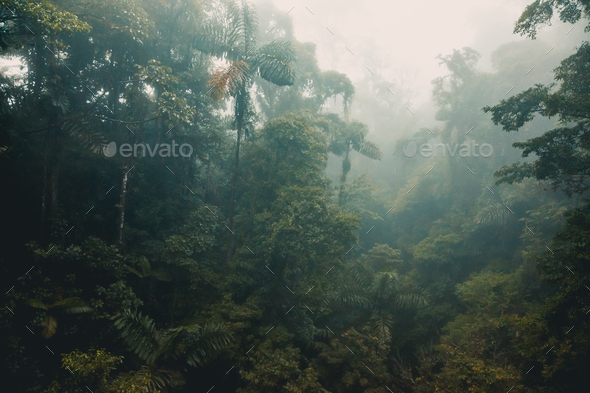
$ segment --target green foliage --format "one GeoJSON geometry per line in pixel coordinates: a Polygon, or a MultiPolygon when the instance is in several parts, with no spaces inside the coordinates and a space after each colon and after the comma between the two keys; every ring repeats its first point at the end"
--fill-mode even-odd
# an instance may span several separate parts
{"type": "MultiPolygon", "coordinates": [[[[294,73],[289,64],[295,60],[295,54],[288,42],[273,41],[261,46],[257,46],[257,29],[258,25],[255,11],[252,5],[245,2],[241,4],[230,2],[228,5],[229,19],[224,27],[205,27],[205,33],[196,42],[197,48],[202,51],[221,58],[230,60],[232,64],[225,70],[221,70],[214,74],[210,81],[212,85],[211,92],[213,99],[220,99],[224,91],[229,90],[233,97],[243,96],[249,93],[252,77],[256,75],[278,86],[292,85],[294,80],[294,73]]],[[[245,108],[243,103],[236,103],[235,114],[236,121],[241,121],[245,108]]]]}
{"type": "Polygon", "coordinates": [[[252,55],[253,58],[252,62],[260,77],[278,86],[289,86],[293,84],[295,76],[293,69],[288,65],[295,60],[295,54],[290,44],[291,43],[273,41],[258,48],[256,52],[252,55]]]}
{"type": "MultiPolygon", "coordinates": [[[[91,312],[93,308],[86,306],[79,298],[72,297],[56,300],[53,304],[47,305],[37,299],[30,299],[27,303],[32,307],[48,310],[54,309],[55,310],[61,310],[61,312],[70,314],[91,312]]],[[[57,325],[57,318],[52,315],[46,315],[42,323],[43,330],[40,334],[45,338],[51,338],[56,333],[57,325]]]]}
{"type": "Polygon", "coordinates": [[[61,382],[54,381],[44,393],[55,393],[59,392],[78,393],[91,386],[97,391],[107,391],[125,393],[139,393],[149,391],[158,391],[165,386],[161,377],[147,373],[145,369],[137,373],[121,374],[115,377],[111,375],[123,362],[123,357],[114,355],[103,349],[92,349],[87,352],[76,351],[62,355],[62,367],[65,377],[61,382]]]}
{"type": "MultiPolygon", "coordinates": [[[[535,39],[538,30],[545,25],[551,25],[551,20],[555,12],[559,13],[559,18],[562,22],[571,23],[575,23],[583,17],[589,19],[589,10],[587,5],[584,1],[576,0],[537,0],[526,7],[525,11],[521,15],[515,25],[514,32],[535,39]]],[[[589,32],[589,25],[584,29],[589,32]]]]}
{"type": "Polygon", "coordinates": [[[7,49],[8,45],[15,47],[19,47],[24,44],[24,40],[16,37],[23,34],[29,35],[30,31],[22,29],[26,23],[33,32],[32,34],[59,35],[64,34],[82,33],[90,31],[91,26],[87,23],[78,19],[77,15],[59,8],[48,1],[36,2],[25,0],[2,0],[2,19],[3,23],[2,28],[2,50],[7,49]],[[18,23],[4,23],[7,21],[14,21],[18,23]]]}
{"type": "Polygon", "coordinates": [[[121,336],[130,349],[137,354],[140,359],[148,364],[185,362],[189,365],[195,367],[212,358],[215,353],[227,346],[232,336],[226,332],[221,324],[211,323],[202,325],[195,323],[188,323],[173,328],[157,329],[153,320],[139,312],[126,310],[125,312],[114,317],[115,321],[115,327],[120,330],[121,336]]]}
{"type": "Polygon", "coordinates": [[[537,157],[531,162],[517,163],[504,167],[494,175],[500,178],[499,183],[506,182],[512,184],[528,177],[551,181],[554,189],[563,189],[569,196],[573,193],[582,193],[587,189],[588,169],[590,165],[587,114],[589,110],[586,99],[589,80],[585,66],[590,58],[590,43],[584,42],[575,54],[562,61],[560,66],[555,69],[555,80],[561,84],[556,91],[551,92],[554,84],[548,86],[538,85],[507,99],[492,107],[486,106],[482,110],[492,113],[492,119],[495,124],[501,124],[504,130],[509,131],[517,130],[538,115],[549,117],[558,117],[560,124],[567,125],[547,131],[543,135],[524,142],[515,143],[514,146],[522,150],[522,156],[526,158],[533,154],[537,157]]]}
{"type": "Polygon", "coordinates": [[[441,373],[436,376],[437,385],[441,391],[498,392],[505,391],[520,383],[519,366],[520,357],[514,350],[519,341],[521,319],[518,314],[524,312],[518,285],[520,275],[497,273],[488,270],[471,276],[465,283],[457,285],[457,296],[467,307],[467,313],[458,316],[445,327],[446,334],[441,339],[441,343],[437,348],[441,357],[445,360],[445,366],[441,373]]]}
{"type": "Polygon", "coordinates": [[[372,336],[377,338],[379,344],[385,347],[392,340],[392,331],[395,321],[393,316],[398,309],[414,308],[427,303],[425,298],[417,289],[409,288],[401,283],[395,269],[402,263],[399,250],[393,250],[389,246],[378,244],[363,256],[344,273],[343,286],[335,296],[334,302],[348,306],[366,308],[370,315],[368,325],[370,327],[372,336]]]}
{"type": "Polygon", "coordinates": [[[437,378],[437,390],[444,392],[460,391],[471,392],[491,392],[498,393],[507,391],[514,386],[518,388],[519,375],[518,371],[512,366],[497,366],[480,359],[477,347],[481,343],[473,343],[472,346],[473,353],[454,348],[450,345],[442,345],[439,347],[448,357],[447,363],[444,369],[437,378]]]}
{"type": "Polygon", "coordinates": [[[301,43],[294,41],[289,46],[289,54],[297,60],[289,63],[294,75],[293,86],[280,87],[264,81],[257,82],[258,87],[262,90],[262,94],[257,94],[257,99],[266,118],[271,119],[285,115],[290,112],[295,113],[306,111],[320,116],[322,108],[326,106],[329,99],[342,99],[343,111],[346,117],[354,96],[355,89],[349,78],[344,74],[333,71],[321,71],[318,66],[315,54],[316,46],[312,43],[301,43]]]}
{"type": "Polygon", "coordinates": [[[325,91],[324,95],[326,99],[333,97],[335,98],[337,95],[341,95],[343,100],[343,108],[345,115],[349,110],[355,93],[355,89],[350,80],[345,74],[342,74],[335,71],[324,71],[321,76],[321,82],[325,91]]]}
{"type": "Polygon", "coordinates": [[[386,364],[387,360],[385,353],[377,338],[357,331],[352,327],[336,338],[331,338],[328,344],[318,342],[317,346],[320,352],[317,361],[317,368],[321,376],[320,382],[329,382],[332,392],[341,393],[352,391],[360,391],[374,393],[387,393],[386,386],[391,379],[391,375],[387,370],[386,364]]]}
{"type": "Polygon", "coordinates": [[[105,351],[104,349],[97,349],[84,353],[80,351],[75,351],[64,356],[62,360],[62,369],[68,369],[77,374],[83,379],[94,385],[103,385],[107,383],[111,372],[117,368],[122,362],[123,357],[114,355],[105,351]]]}
{"type": "Polygon", "coordinates": [[[513,275],[485,271],[475,275],[465,283],[457,285],[457,294],[459,299],[463,302],[469,305],[470,310],[481,315],[486,315],[490,316],[500,314],[500,315],[513,312],[514,303],[517,293],[513,275]]]}
{"type": "MultiPolygon", "coordinates": [[[[479,53],[467,47],[438,57],[448,74],[432,82],[439,126],[420,129],[411,139],[421,145],[433,139],[452,146],[480,137],[496,146],[515,144],[527,160],[512,165],[518,152],[507,148],[487,160],[466,158],[429,162],[383,155],[390,138],[368,139],[368,132],[390,136],[390,126],[416,129],[423,126],[401,117],[412,95],[403,82],[374,75],[356,87],[346,74],[319,69],[315,44],[296,42],[290,17],[270,4],[259,8],[242,1],[97,0],[55,1],[1,0],[0,41],[3,56],[23,61],[19,75],[0,74],[0,166],[6,197],[0,280],[8,290],[0,320],[3,385],[9,391],[82,392],[182,392],[215,385],[215,389],[243,392],[505,392],[510,389],[532,392],[584,391],[583,373],[588,367],[587,300],[590,214],[588,207],[547,190],[548,186],[584,196],[588,183],[587,91],[590,44],[584,43],[555,70],[555,84],[543,82],[490,108],[489,102],[503,96],[524,67],[521,52],[540,69],[553,61],[532,57],[533,49],[522,42],[502,46],[492,56],[493,72],[478,71],[479,53]],[[107,142],[158,145],[173,141],[191,144],[194,154],[189,158],[103,156],[101,149],[107,142]],[[383,158],[386,182],[350,170],[383,158]],[[329,152],[343,160],[339,191],[330,184],[329,152]],[[44,346],[42,337],[50,338],[49,350],[63,352],[61,369],[44,346]],[[513,184],[491,185],[493,171],[502,166],[499,182],[513,184]],[[541,118],[557,117],[558,127],[541,118]],[[485,106],[493,121],[478,109],[485,106]]],[[[531,35],[557,11],[564,21],[574,22],[588,14],[584,1],[538,1],[527,8],[516,30],[531,35]]]]}
{"type": "Polygon", "coordinates": [[[151,277],[159,280],[166,281],[170,281],[171,279],[167,272],[162,268],[152,270],[151,265],[148,259],[144,256],[140,256],[138,262],[140,269],[141,267],[141,272],[140,272],[133,268],[129,268],[129,271],[142,278],[147,278],[151,277]]]}
{"type": "Polygon", "coordinates": [[[509,210],[501,203],[496,202],[488,205],[479,211],[475,219],[477,223],[482,224],[493,223],[497,223],[503,225],[507,223],[512,217],[509,210]]]}
{"type": "Polygon", "coordinates": [[[365,138],[369,131],[366,125],[357,121],[345,122],[332,116],[332,124],[327,128],[330,135],[330,151],[337,156],[343,157],[342,166],[342,173],[340,181],[342,186],[346,181],[346,178],[351,168],[349,155],[351,150],[355,151],[366,157],[375,160],[381,160],[381,152],[378,146],[365,138]]]}
{"type": "Polygon", "coordinates": [[[284,327],[277,327],[272,331],[272,335],[250,352],[248,357],[241,357],[240,374],[247,386],[236,390],[240,393],[268,392],[295,393],[311,392],[316,393],[323,393],[328,392],[318,383],[319,373],[313,366],[304,367],[304,360],[298,348],[288,346],[291,338],[284,327]]]}

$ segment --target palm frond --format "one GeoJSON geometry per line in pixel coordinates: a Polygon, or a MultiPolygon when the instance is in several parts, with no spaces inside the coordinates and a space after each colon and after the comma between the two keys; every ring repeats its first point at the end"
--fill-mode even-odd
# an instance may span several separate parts
{"type": "Polygon", "coordinates": [[[360,122],[356,121],[352,121],[346,125],[346,126],[342,131],[342,138],[346,140],[346,143],[351,145],[351,146],[355,151],[359,151],[364,140],[369,131],[366,125],[360,122]]]}
{"type": "Polygon", "coordinates": [[[289,63],[296,61],[296,57],[295,52],[292,45],[290,41],[277,41],[275,40],[270,42],[259,47],[256,54],[261,54],[275,57],[280,60],[289,63]]]}
{"type": "Polygon", "coordinates": [[[221,99],[226,92],[231,94],[237,91],[240,85],[242,85],[246,80],[248,76],[247,74],[249,69],[247,63],[239,61],[231,64],[228,67],[220,69],[212,74],[209,82],[211,86],[210,93],[213,100],[217,101],[221,99]]]}
{"type": "Polygon", "coordinates": [[[157,268],[159,269],[152,270],[151,275],[154,278],[161,281],[171,281],[172,277],[165,270],[161,268],[157,268]]]}
{"type": "Polygon", "coordinates": [[[381,160],[381,152],[378,146],[374,143],[365,139],[366,136],[369,132],[366,125],[357,121],[353,121],[348,124],[339,139],[346,141],[346,145],[350,145],[352,149],[369,158],[376,160],[381,160]]]}
{"type": "Polygon", "coordinates": [[[335,298],[335,301],[340,304],[344,304],[348,305],[366,307],[366,308],[371,306],[372,302],[363,290],[358,288],[353,288],[345,285],[344,287],[335,298]]]}
{"type": "Polygon", "coordinates": [[[358,152],[363,155],[371,159],[376,160],[381,160],[382,154],[378,146],[374,143],[370,141],[364,140],[361,144],[359,149],[358,152]]]}
{"type": "Polygon", "coordinates": [[[73,306],[67,307],[63,309],[63,312],[69,314],[87,313],[93,311],[93,308],[89,306],[84,305],[80,305],[78,306],[73,306]]]}
{"type": "Polygon", "coordinates": [[[351,268],[350,276],[354,283],[358,288],[367,288],[371,283],[371,273],[367,270],[365,266],[357,264],[351,268]]]}
{"type": "Polygon", "coordinates": [[[476,216],[475,221],[480,224],[498,223],[502,225],[506,224],[511,217],[510,213],[506,207],[500,203],[495,202],[483,208],[476,216]]]}
{"type": "Polygon", "coordinates": [[[41,301],[37,299],[31,299],[27,301],[27,304],[31,306],[31,307],[44,309],[47,310],[48,308],[48,306],[46,305],[41,301]]]}
{"type": "Polygon", "coordinates": [[[182,374],[178,371],[165,368],[158,368],[152,365],[143,365],[135,374],[145,381],[145,386],[143,391],[148,392],[160,392],[158,391],[166,392],[167,387],[178,387],[183,386],[186,382],[182,374]]]}
{"type": "Polygon", "coordinates": [[[203,363],[215,353],[226,347],[230,342],[231,336],[222,324],[211,323],[202,325],[194,323],[181,325],[175,328],[157,329],[153,320],[135,311],[127,311],[116,316],[115,327],[120,330],[120,335],[132,351],[148,364],[153,364],[159,359],[177,360],[181,359],[193,367],[203,363]]]}
{"type": "Polygon", "coordinates": [[[279,86],[289,86],[293,84],[295,79],[295,73],[290,64],[295,60],[295,54],[291,46],[290,42],[283,42],[273,41],[259,48],[252,61],[257,74],[264,79],[279,86]]]}
{"type": "Polygon", "coordinates": [[[160,353],[160,332],[156,329],[154,321],[147,316],[142,315],[141,312],[126,310],[122,313],[114,317],[115,321],[114,325],[120,332],[120,336],[128,346],[130,350],[137,354],[140,358],[148,363],[154,363],[160,353]]]}
{"type": "Polygon", "coordinates": [[[102,152],[102,148],[106,145],[106,140],[102,134],[98,132],[84,120],[72,120],[70,121],[66,121],[61,127],[66,132],[83,147],[90,150],[94,153],[98,153],[102,152]]]}
{"type": "Polygon", "coordinates": [[[51,338],[56,332],[57,326],[57,319],[53,316],[49,315],[44,318],[44,319],[42,323],[43,329],[41,333],[42,336],[47,339],[51,338]]]}
{"type": "Polygon", "coordinates": [[[84,313],[93,311],[93,309],[85,304],[82,300],[76,297],[71,297],[59,300],[55,302],[51,305],[46,307],[51,308],[59,308],[62,312],[70,314],[79,313],[84,313]]]}
{"type": "Polygon", "coordinates": [[[393,271],[388,272],[380,272],[375,274],[372,282],[369,288],[371,295],[378,298],[388,298],[394,292],[398,277],[397,273],[393,271]]]}
{"type": "Polygon", "coordinates": [[[221,59],[226,59],[232,61],[237,61],[242,59],[245,55],[247,51],[256,46],[258,29],[258,21],[254,6],[246,2],[237,2],[234,1],[223,4],[227,7],[224,13],[224,19],[210,22],[202,26],[195,36],[194,47],[198,50],[221,59]]]}
{"type": "Polygon", "coordinates": [[[203,325],[195,324],[181,326],[170,330],[172,341],[178,337],[182,341],[182,346],[177,346],[186,357],[186,362],[190,365],[194,367],[201,364],[209,358],[215,353],[227,347],[231,340],[232,336],[226,330],[222,324],[208,323],[203,325]]]}
{"type": "Polygon", "coordinates": [[[401,293],[397,295],[396,300],[396,306],[400,308],[410,308],[415,307],[421,305],[425,305],[428,303],[425,296],[421,293],[417,292],[411,293],[401,293]]]}
{"type": "Polygon", "coordinates": [[[203,26],[195,36],[194,47],[200,51],[221,59],[227,59],[233,61],[238,60],[240,51],[238,44],[239,40],[238,29],[227,29],[222,26],[212,24],[203,26]]]}
{"type": "Polygon", "coordinates": [[[391,341],[391,330],[393,323],[393,317],[388,311],[382,310],[372,314],[369,323],[373,335],[377,337],[380,345],[385,345],[391,341]]]}
{"type": "Polygon", "coordinates": [[[152,272],[151,265],[148,259],[144,256],[141,256],[138,258],[139,262],[138,262],[142,270],[143,277],[147,277],[150,276],[151,272],[152,272]]]}
{"type": "Polygon", "coordinates": [[[243,36],[244,42],[250,45],[255,45],[257,40],[257,35],[259,30],[259,26],[257,14],[254,5],[249,3],[245,1],[242,1],[241,6],[239,10],[240,14],[239,15],[240,19],[239,28],[243,36]]]}
{"type": "Polygon", "coordinates": [[[136,275],[141,278],[145,278],[144,277],[143,273],[142,273],[135,269],[130,267],[128,267],[127,270],[132,273],[136,275]]]}
{"type": "Polygon", "coordinates": [[[67,97],[57,95],[59,96],[52,96],[51,100],[54,107],[60,108],[63,114],[64,114],[68,112],[70,108],[70,102],[67,97]]]}
{"type": "Polygon", "coordinates": [[[326,328],[320,327],[319,328],[315,327],[314,328],[314,336],[317,336],[323,338],[328,338],[332,336],[333,337],[334,336],[333,332],[329,331],[327,327],[326,328]]]}

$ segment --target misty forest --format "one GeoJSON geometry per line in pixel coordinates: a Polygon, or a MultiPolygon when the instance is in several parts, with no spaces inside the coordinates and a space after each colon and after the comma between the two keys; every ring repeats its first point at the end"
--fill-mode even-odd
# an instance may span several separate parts
{"type": "MultiPolygon", "coordinates": [[[[418,74],[404,64],[396,43],[445,33],[425,24],[404,36],[347,43],[340,33],[372,35],[361,26],[378,25],[361,12],[348,11],[358,26],[343,19],[350,0],[330,5],[229,0],[0,0],[0,167],[2,190],[0,368],[2,392],[76,393],[203,392],[276,393],[588,392],[590,363],[590,47],[590,6],[587,0],[533,0],[501,3],[518,11],[497,18],[503,27],[479,32],[481,46],[456,43],[427,57],[435,74],[418,74]],[[376,47],[384,39],[387,51],[376,47]]],[[[495,27],[495,13],[470,23],[495,27]]],[[[450,15],[468,2],[448,3],[450,15]]],[[[434,13],[418,6],[415,13],[434,13]]]]}

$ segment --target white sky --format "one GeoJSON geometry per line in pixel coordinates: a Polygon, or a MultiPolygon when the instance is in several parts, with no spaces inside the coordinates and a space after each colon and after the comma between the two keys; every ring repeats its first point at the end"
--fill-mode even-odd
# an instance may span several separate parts
{"type": "MultiPolygon", "coordinates": [[[[251,0],[255,3],[271,2],[293,18],[296,39],[303,42],[311,41],[317,45],[317,55],[320,67],[325,70],[332,69],[346,74],[357,84],[371,72],[382,75],[390,80],[412,77],[415,93],[414,106],[429,101],[431,94],[431,81],[445,72],[439,65],[436,56],[450,54],[452,50],[468,46],[482,54],[481,67],[489,70],[489,58],[492,51],[502,44],[512,41],[527,39],[512,33],[514,24],[524,9],[532,0],[404,0],[383,1],[379,0],[317,0],[313,2],[298,0],[251,0]]],[[[539,41],[544,39],[552,45],[572,47],[580,43],[572,35],[563,36],[572,26],[558,23],[539,34],[539,41]]],[[[18,58],[0,60],[0,67],[8,67],[8,74],[20,73],[18,58]]],[[[582,30],[582,26],[577,25],[577,29],[582,30]]]]}
{"type": "MultiPolygon", "coordinates": [[[[490,53],[503,43],[527,38],[512,34],[514,23],[531,0],[461,0],[443,1],[439,0],[389,1],[370,0],[354,1],[350,0],[305,2],[300,0],[271,0],[277,7],[293,17],[296,38],[300,41],[311,41],[317,44],[317,55],[321,69],[333,69],[345,73],[357,83],[369,73],[366,67],[376,74],[380,73],[393,80],[396,74],[404,71],[417,74],[414,86],[418,95],[415,102],[423,102],[430,98],[431,85],[430,81],[444,72],[435,57],[439,54],[450,54],[452,50],[468,46],[482,53],[482,67],[487,68],[490,53]]],[[[562,28],[567,26],[554,26],[549,29],[562,28]]],[[[254,0],[259,3],[265,0],[254,0]]]]}

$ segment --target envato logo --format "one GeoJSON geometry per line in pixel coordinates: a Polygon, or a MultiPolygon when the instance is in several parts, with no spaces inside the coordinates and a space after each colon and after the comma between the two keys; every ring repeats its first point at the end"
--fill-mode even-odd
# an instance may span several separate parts
{"type": "MultiPolygon", "coordinates": [[[[438,153],[442,151],[442,157],[446,157],[446,153],[448,152],[450,157],[454,157],[459,149],[459,157],[463,158],[470,157],[482,157],[486,158],[491,156],[493,153],[493,148],[490,144],[484,143],[480,145],[473,140],[469,143],[455,144],[452,150],[450,144],[444,144],[440,143],[432,145],[431,143],[422,144],[419,149],[420,155],[425,158],[434,157],[436,158],[438,153]]],[[[403,148],[404,155],[409,158],[414,157],[418,151],[416,142],[413,141],[403,148]]]]}
{"type": "Polygon", "coordinates": [[[121,144],[118,150],[117,145],[114,141],[103,147],[103,152],[106,157],[113,157],[118,153],[123,157],[146,157],[146,152],[150,157],[154,157],[157,153],[161,157],[177,157],[181,156],[187,158],[193,154],[193,148],[190,144],[184,143],[179,145],[173,140],[171,145],[167,143],[160,144],[156,144],[152,150],[151,145],[141,143],[132,145],[128,143],[121,144]],[[179,148],[177,153],[176,147],[179,148]]]}

